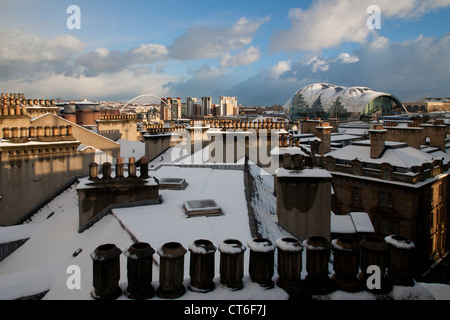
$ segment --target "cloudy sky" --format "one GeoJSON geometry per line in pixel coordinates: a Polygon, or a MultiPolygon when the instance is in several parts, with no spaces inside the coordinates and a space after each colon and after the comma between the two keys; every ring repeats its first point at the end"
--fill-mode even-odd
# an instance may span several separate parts
{"type": "MultiPolygon", "coordinates": [[[[211,96],[216,103],[220,95],[238,96],[238,103],[245,105],[262,105],[283,104],[300,88],[313,82],[326,82],[343,86],[361,85],[393,94],[405,102],[427,97],[450,97],[450,0],[317,0],[313,1],[269,0],[167,0],[163,1],[139,0],[124,1],[102,0],[0,0],[0,92],[23,92],[27,98],[54,98],[128,101],[139,95],[148,93],[159,96],[194,97],[211,96]],[[380,29],[368,28],[377,22],[376,12],[368,9],[371,4],[379,7],[380,29]],[[67,8],[76,4],[80,10],[79,16],[67,8]],[[78,22],[81,29],[68,28],[78,22]]],[[[142,98],[141,102],[152,102],[150,98],[142,98]]]]}

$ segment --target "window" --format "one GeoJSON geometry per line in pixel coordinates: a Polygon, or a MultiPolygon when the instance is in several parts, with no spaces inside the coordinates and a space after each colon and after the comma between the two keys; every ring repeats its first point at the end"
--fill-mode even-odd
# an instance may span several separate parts
{"type": "Polygon", "coordinates": [[[360,188],[358,187],[353,187],[352,192],[352,200],[360,200],[360,188]]]}
{"type": "Polygon", "coordinates": [[[385,218],[381,218],[380,221],[380,232],[384,234],[391,234],[391,224],[390,220],[385,218]]]}
{"type": "Polygon", "coordinates": [[[382,179],[385,180],[390,180],[390,170],[386,168],[385,167],[382,171],[383,175],[382,179]]]}
{"type": "Polygon", "coordinates": [[[391,208],[393,207],[393,194],[390,192],[386,192],[383,191],[379,192],[379,206],[391,208]]]}

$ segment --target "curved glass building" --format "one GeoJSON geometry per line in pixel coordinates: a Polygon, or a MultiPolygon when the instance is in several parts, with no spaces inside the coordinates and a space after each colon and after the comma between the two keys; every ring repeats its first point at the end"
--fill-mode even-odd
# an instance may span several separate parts
{"type": "Polygon", "coordinates": [[[304,87],[297,91],[292,98],[287,101],[284,107],[288,117],[292,122],[303,117],[318,117],[325,118],[334,117],[342,119],[354,119],[373,118],[379,116],[389,116],[402,114],[407,112],[401,102],[394,96],[390,94],[376,91],[366,87],[345,87],[324,83],[315,83],[304,87]]]}

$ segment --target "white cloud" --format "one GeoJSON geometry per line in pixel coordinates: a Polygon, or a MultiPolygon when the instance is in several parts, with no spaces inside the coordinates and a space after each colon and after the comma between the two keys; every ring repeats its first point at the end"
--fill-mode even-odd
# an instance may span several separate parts
{"type": "Polygon", "coordinates": [[[320,71],[326,71],[329,69],[329,65],[327,60],[328,59],[315,56],[308,58],[305,62],[304,61],[305,65],[310,65],[313,73],[316,73],[320,71]]]}
{"type": "Polygon", "coordinates": [[[108,56],[109,52],[109,50],[105,48],[96,48],[94,51],[95,54],[100,58],[106,58],[108,56]]]}
{"type": "Polygon", "coordinates": [[[342,61],[344,63],[354,63],[359,61],[359,58],[355,56],[350,55],[349,53],[344,52],[340,54],[339,54],[337,58],[336,57],[336,61],[342,61]]]}
{"type": "Polygon", "coordinates": [[[160,96],[164,96],[168,94],[168,89],[163,86],[171,81],[179,81],[177,76],[144,73],[137,75],[131,70],[123,70],[113,76],[105,74],[92,77],[81,76],[77,78],[60,74],[56,74],[37,80],[32,83],[24,82],[20,80],[6,80],[0,81],[0,87],[6,92],[25,92],[25,97],[32,98],[55,98],[60,97],[64,99],[84,99],[101,100],[106,98],[109,100],[119,100],[126,101],[140,94],[151,93],[160,96]]]}
{"type": "Polygon", "coordinates": [[[85,48],[85,44],[72,36],[66,35],[59,36],[51,39],[44,39],[34,35],[24,33],[17,30],[0,30],[0,39],[2,39],[0,50],[0,79],[10,79],[23,78],[29,81],[55,73],[64,74],[76,74],[76,68],[71,60],[85,48]]]}
{"type": "Polygon", "coordinates": [[[448,97],[450,85],[450,32],[441,37],[427,37],[421,36],[415,39],[398,42],[391,42],[383,37],[377,37],[365,43],[352,53],[343,53],[330,57],[325,57],[318,55],[311,55],[298,60],[284,61],[279,62],[267,70],[262,70],[256,75],[232,87],[224,94],[238,96],[243,104],[258,104],[262,105],[283,104],[299,89],[309,84],[317,82],[326,82],[343,86],[352,86],[359,85],[368,87],[393,94],[403,101],[419,99],[427,96],[438,97],[448,97]]]}
{"type": "MultiPolygon", "coordinates": [[[[363,43],[373,31],[367,28],[366,21],[370,16],[366,11],[368,6],[375,3],[371,0],[360,0],[356,1],[346,0],[318,0],[313,2],[306,10],[295,8],[290,10],[288,15],[291,25],[290,29],[280,30],[275,31],[272,37],[270,46],[272,51],[278,51],[282,50],[293,51],[319,51],[323,49],[334,47],[344,42],[363,43]]],[[[380,8],[381,15],[382,19],[387,18],[416,18],[431,11],[436,10],[443,7],[450,6],[450,0],[399,0],[395,1],[387,0],[379,0],[375,2],[380,8]]]]}
{"type": "Polygon", "coordinates": [[[268,74],[272,76],[271,77],[278,80],[278,79],[280,76],[282,74],[290,70],[291,68],[291,62],[289,61],[280,61],[275,65],[273,66],[269,69],[268,74]]]}
{"type": "Polygon", "coordinates": [[[220,59],[220,64],[222,67],[233,66],[233,67],[247,65],[252,63],[256,61],[260,58],[261,53],[257,47],[251,46],[244,51],[232,56],[228,53],[224,54],[220,59]]]}
{"type": "Polygon", "coordinates": [[[43,39],[33,35],[27,34],[17,30],[0,30],[0,39],[2,39],[0,49],[0,62],[4,64],[12,62],[29,63],[52,62],[65,60],[69,57],[79,53],[84,49],[85,44],[72,36],[68,35],[63,35],[50,39],[43,39]]]}
{"type": "Polygon", "coordinates": [[[167,48],[165,46],[157,44],[143,44],[137,48],[133,49],[132,50],[135,60],[143,62],[153,61],[160,60],[167,58],[168,52],[167,48]]]}
{"type": "Polygon", "coordinates": [[[98,48],[86,54],[80,56],[76,58],[76,63],[83,67],[83,74],[89,76],[96,76],[102,73],[115,73],[127,69],[132,66],[139,64],[149,65],[149,64],[166,59],[168,52],[166,47],[158,44],[142,44],[141,46],[124,51],[114,50],[110,51],[104,48],[98,48]]]}
{"type": "Polygon", "coordinates": [[[203,59],[216,58],[231,51],[243,48],[251,43],[254,35],[261,25],[269,20],[268,17],[252,21],[242,17],[235,23],[231,27],[202,25],[190,27],[183,35],[175,39],[172,45],[168,47],[170,57],[175,59],[182,60],[203,59]]]}

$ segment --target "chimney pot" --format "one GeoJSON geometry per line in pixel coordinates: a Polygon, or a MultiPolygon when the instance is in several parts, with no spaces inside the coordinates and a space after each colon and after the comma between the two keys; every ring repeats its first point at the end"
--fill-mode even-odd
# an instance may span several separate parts
{"type": "Polygon", "coordinates": [[[184,256],[187,251],[179,242],[167,242],[158,251],[160,258],[160,268],[159,279],[160,285],[157,290],[157,296],[163,298],[169,298],[173,299],[182,296],[185,292],[185,287],[183,286],[184,274],[184,256]]]}
{"type": "Polygon", "coordinates": [[[128,169],[129,177],[136,177],[136,168],[135,157],[129,157],[128,169]]]}
{"type": "Polygon", "coordinates": [[[189,250],[191,252],[190,259],[190,273],[191,281],[189,287],[190,291],[205,292],[214,290],[215,286],[214,282],[215,266],[214,256],[217,248],[213,245],[211,241],[204,239],[200,239],[195,241],[190,245],[189,250]]]}
{"type": "Polygon", "coordinates": [[[102,171],[103,179],[110,179],[111,177],[111,164],[110,162],[106,162],[102,164],[102,171]]]}
{"type": "Polygon", "coordinates": [[[38,138],[43,137],[44,135],[44,128],[41,126],[37,126],[36,129],[36,134],[38,138]]]}
{"type": "Polygon", "coordinates": [[[5,127],[2,129],[3,133],[3,139],[10,139],[11,137],[11,129],[9,127],[5,127]]]}
{"type": "Polygon", "coordinates": [[[91,180],[98,179],[98,164],[96,163],[90,163],[89,166],[89,179],[91,180]]]}
{"type": "Polygon", "coordinates": [[[265,238],[254,238],[247,243],[250,249],[249,274],[252,281],[259,283],[262,287],[271,288],[274,286],[272,279],[274,272],[274,252],[275,248],[270,240],[265,238]]]}
{"type": "Polygon", "coordinates": [[[220,283],[226,285],[226,286],[235,290],[239,290],[243,288],[243,284],[244,262],[244,253],[246,249],[239,240],[233,239],[227,239],[219,244],[220,258],[220,283]]]}
{"type": "Polygon", "coordinates": [[[13,139],[18,138],[19,138],[19,128],[15,127],[13,127],[12,129],[11,127],[12,137],[13,139]]]}
{"type": "Polygon", "coordinates": [[[127,258],[127,271],[128,285],[125,294],[132,299],[148,299],[154,296],[155,292],[152,283],[153,254],[156,252],[148,243],[143,242],[139,242],[131,245],[129,249],[124,254],[127,258]]]}
{"type": "Polygon", "coordinates": [[[298,290],[300,280],[301,282],[302,260],[303,247],[298,240],[294,238],[287,237],[285,238],[280,238],[276,240],[277,252],[277,269],[279,277],[276,284],[289,293],[292,297],[298,290]]]}
{"type": "Polygon", "coordinates": [[[123,252],[113,244],[103,244],[95,249],[95,250],[91,255],[93,262],[93,284],[94,290],[91,294],[95,299],[108,300],[117,299],[123,292],[118,284],[120,277],[120,254],[123,252]]]}

